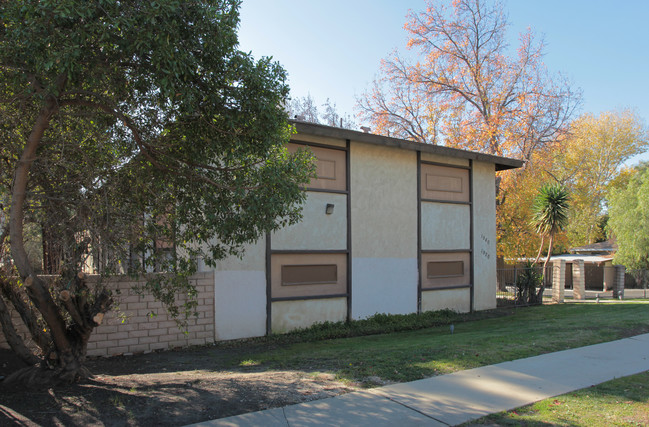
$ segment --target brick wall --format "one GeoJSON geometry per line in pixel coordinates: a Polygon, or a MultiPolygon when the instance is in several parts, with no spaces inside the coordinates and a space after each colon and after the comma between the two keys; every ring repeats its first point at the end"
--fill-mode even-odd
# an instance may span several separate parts
{"type": "MultiPolygon", "coordinates": [[[[131,288],[139,283],[127,277],[116,277],[108,280],[108,287],[120,294],[114,293],[114,298],[120,310],[108,312],[102,324],[94,330],[88,345],[88,356],[109,356],[147,352],[191,345],[201,345],[215,342],[214,305],[214,276],[212,271],[194,275],[190,279],[196,287],[198,294],[198,317],[190,317],[185,331],[179,329],[177,323],[167,315],[165,309],[149,295],[142,297],[136,294],[131,288]],[[155,312],[156,316],[149,316],[150,312],[155,312]]],[[[27,331],[16,313],[13,313],[14,323],[19,331],[25,336],[27,331]]],[[[0,348],[9,348],[2,332],[0,327],[0,348]]]]}

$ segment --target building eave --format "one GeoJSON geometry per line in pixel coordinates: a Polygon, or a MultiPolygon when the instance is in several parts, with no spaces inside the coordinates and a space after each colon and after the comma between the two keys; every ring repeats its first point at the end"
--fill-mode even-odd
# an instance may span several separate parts
{"type": "Polygon", "coordinates": [[[327,137],[345,140],[347,139],[364,143],[377,145],[388,146],[402,149],[471,160],[489,163],[494,163],[496,171],[519,168],[523,166],[524,162],[520,160],[506,157],[498,156],[471,151],[429,144],[422,143],[380,135],[307,122],[294,120],[290,120],[290,123],[294,125],[299,133],[322,137],[327,137]]]}

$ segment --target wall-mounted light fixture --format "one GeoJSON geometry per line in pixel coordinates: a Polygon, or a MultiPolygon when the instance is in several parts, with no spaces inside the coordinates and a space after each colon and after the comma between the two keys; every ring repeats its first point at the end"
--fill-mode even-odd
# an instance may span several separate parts
{"type": "Polygon", "coordinates": [[[328,204],[330,203],[326,204],[326,208],[325,211],[327,215],[329,215],[333,214],[334,210],[334,204],[328,204]]]}

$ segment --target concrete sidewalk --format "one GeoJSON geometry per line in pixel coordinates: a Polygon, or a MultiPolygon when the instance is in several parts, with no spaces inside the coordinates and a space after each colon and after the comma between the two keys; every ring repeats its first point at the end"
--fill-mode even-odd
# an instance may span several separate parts
{"type": "Polygon", "coordinates": [[[392,385],[365,391],[350,393],[326,399],[199,423],[193,426],[311,426],[315,425],[338,426],[447,426],[459,424],[488,414],[511,409],[540,400],[614,379],[649,370],[649,333],[626,339],[521,359],[412,382],[392,385]]]}

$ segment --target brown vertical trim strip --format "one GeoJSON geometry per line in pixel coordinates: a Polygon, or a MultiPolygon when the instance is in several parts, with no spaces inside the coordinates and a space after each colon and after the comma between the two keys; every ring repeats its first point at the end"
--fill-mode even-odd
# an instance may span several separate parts
{"type": "Polygon", "coordinates": [[[422,229],[421,206],[422,201],[421,194],[421,152],[417,150],[417,262],[418,272],[417,295],[417,313],[421,313],[422,309],[422,281],[421,277],[422,265],[422,229]]]}
{"type": "Polygon", "coordinates": [[[351,153],[350,147],[351,143],[350,139],[346,139],[346,159],[347,209],[347,319],[349,322],[352,318],[352,245],[351,222],[351,165],[350,161],[351,153]]]}
{"type": "Polygon", "coordinates": [[[470,312],[473,313],[474,311],[475,273],[474,232],[474,227],[475,205],[473,202],[474,191],[473,190],[474,185],[473,182],[474,177],[473,173],[474,169],[474,163],[471,158],[469,161],[469,190],[470,212],[470,312]]]}
{"type": "Polygon", "coordinates": [[[272,325],[272,315],[271,310],[272,310],[271,287],[271,236],[269,232],[266,235],[266,296],[267,300],[266,305],[266,335],[271,335],[272,325]]]}

